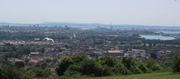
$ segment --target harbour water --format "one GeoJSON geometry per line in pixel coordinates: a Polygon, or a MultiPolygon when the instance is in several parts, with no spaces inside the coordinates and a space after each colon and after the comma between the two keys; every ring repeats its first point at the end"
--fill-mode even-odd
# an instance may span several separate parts
{"type": "Polygon", "coordinates": [[[148,40],[174,40],[176,38],[174,37],[167,36],[157,35],[140,35],[141,38],[144,38],[148,40]]]}

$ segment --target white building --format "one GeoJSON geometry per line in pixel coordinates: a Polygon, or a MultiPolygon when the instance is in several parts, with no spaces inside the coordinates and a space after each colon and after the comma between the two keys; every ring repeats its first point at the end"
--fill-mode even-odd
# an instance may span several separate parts
{"type": "Polygon", "coordinates": [[[54,43],[54,40],[52,38],[46,37],[42,40],[50,41],[54,43]]]}

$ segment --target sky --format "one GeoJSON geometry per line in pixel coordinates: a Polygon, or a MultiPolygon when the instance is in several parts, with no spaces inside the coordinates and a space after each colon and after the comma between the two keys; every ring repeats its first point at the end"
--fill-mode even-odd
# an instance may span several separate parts
{"type": "Polygon", "coordinates": [[[150,25],[171,26],[180,26],[180,0],[0,0],[0,22],[17,23],[32,23],[53,22],[63,22],[84,23],[94,23],[113,24],[125,24],[146,25],[150,25]]]}

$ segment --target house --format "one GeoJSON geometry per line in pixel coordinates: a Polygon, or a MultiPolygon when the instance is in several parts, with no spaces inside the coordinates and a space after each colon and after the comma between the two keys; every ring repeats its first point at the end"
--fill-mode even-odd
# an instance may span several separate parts
{"type": "Polygon", "coordinates": [[[31,59],[30,62],[31,65],[37,65],[43,62],[43,60],[41,59],[31,59]]]}
{"type": "Polygon", "coordinates": [[[43,63],[43,58],[41,56],[40,52],[31,52],[29,55],[29,57],[30,61],[29,61],[31,65],[36,65],[41,63],[42,61],[43,63]]]}
{"type": "Polygon", "coordinates": [[[97,58],[103,56],[104,55],[104,51],[94,51],[88,54],[88,55],[93,58],[97,58]]]}
{"type": "Polygon", "coordinates": [[[120,58],[124,57],[125,54],[124,50],[108,50],[107,54],[108,56],[112,56],[118,58],[120,58]]]}
{"type": "Polygon", "coordinates": [[[15,63],[16,67],[20,68],[25,66],[25,64],[24,60],[19,59],[15,58],[15,63]]]}
{"type": "Polygon", "coordinates": [[[130,56],[134,58],[146,58],[146,51],[143,49],[132,49],[130,53],[130,56]]]}
{"type": "Polygon", "coordinates": [[[29,55],[30,59],[39,59],[40,56],[40,52],[31,52],[29,55]]]}
{"type": "Polygon", "coordinates": [[[169,57],[173,52],[169,50],[160,50],[159,52],[158,50],[156,54],[157,58],[162,58],[169,57]]]}
{"type": "Polygon", "coordinates": [[[8,62],[9,60],[13,65],[14,63],[16,67],[20,68],[25,66],[25,61],[21,59],[17,58],[8,58],[8,62]]]}
{"type": "Polygon", "coordinates": [[[40,41],[40,38],[34,38],[35,41],[40,41]]]}

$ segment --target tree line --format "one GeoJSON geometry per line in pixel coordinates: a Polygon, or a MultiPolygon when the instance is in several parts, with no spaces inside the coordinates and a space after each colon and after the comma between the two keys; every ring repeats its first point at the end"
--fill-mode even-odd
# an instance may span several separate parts
{"type": "MultiPolygon", "coordinates": [[[[88,57],[84,55],[80,55],[78,56],[67,56],[63,57],[58,60],[58,63],[55,68],[57,68],[55,70],[57,74],[57,76],[100,76],[119,75],[140,74],[144,73],[161,72],[165,71],[166,67],[156,61],[152,59],[143,60],[131,58],[126,57],[119,60],[112,58],[114,57],[107,56],[101,57],[94,59],[88,58],[88,57]]],[[[12,64],[2,58],[1,57],[0,66],[0,78],[3,79],[27,79],[38,78],[38,77],[42,78],[46,78],[51,77],[51,73],[49,67],[44,64],[40,66],[36,67],[28,68],[20,68],[16,67],[12,64]]],[[[172,71],[174,73],[180,73],[180,55],[178,52],[173,58],[172,71]]]]}

